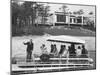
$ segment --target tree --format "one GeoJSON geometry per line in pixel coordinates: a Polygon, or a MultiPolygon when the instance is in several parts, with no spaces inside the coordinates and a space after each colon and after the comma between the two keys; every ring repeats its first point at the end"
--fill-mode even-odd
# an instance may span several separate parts
{"type": "Polygon", "coordinates": [[[11,5],[11,14],[12,18],[11,16],[12,26],[12,34],[17,34],[20,30],[18,29],[22,26],[20,25],[22,18],[22,16],[23,12],[22,14],[23,8],[17,3],[19,2],[12,2],[11,5]]]}
{"type": "Polygon", "coordinates": [[[83,9],[79,9],[81,10],[75,11],[72,13],[75,14],[76,16],[76,14],[80,15],[84,14],[84,13],[83,9]]]}
{"type": "Polygon", "coordinates": [[[13,3],[12,2],[11,7],[12,13],[11,11],[12,19],[12,23],[13,25],[17,25],[17,20],[18,16],[20,13],[21,8],[20,7],[18,4],[19,3],[13,3]]]}
{"type": "Polygon", "coordinates": [[[85,13],[84,12],[83,9],[79,9],[81,10],[77,11],[77,14],[81,15],[85,13]]]}
{"type": "Polygon", "coordinates": [[[40,17],[42,17],[41,21],[43,25],[44,23],[45,25],[46,20],[47,22],[47,18],[49,14],[50,9],[49,11],[49,6],[47,6],[49,5],[45,6],[42,4],[37,4],[35,8],[36,10],[37,8],[37,18],[40,17]]]}
{"type": "Polygon", "coordinates": [[[64,14],[66,14],[66,11],[67,13],[69,9],[68,8],[66,5],[62,5],[62,7],[58,9],[61,9],[64,14]]]}
{"type": "Polygon", "coordinates": [[[93,11],[92,11],[87,14],[92,15],[94,14],[93,11]]]}
{"type": "Polygon", "coordinates": [[[12,31],[13,33],[11,34],[17,35],[15,34],[20,34],[27,33],[25,34],[30,33],[34,30],[32,29],[35,29],[35,21],[37,18],[37,13],[38,11],[38,16],[42,16],[43,17],[42,21],[43,19],[43,23],[45,23],[46,19],[45,17],[48,15],[49,7],[50,6],[45,6],[41,4],[39,4],[36,2],[30,2],[24,1],[21,5],[20,2],[14,1],[12,1],[11,5],[11,9],[12,13],[11,11],[12,19],[12,31]]]}
{"type": "Polygon", "coordinates": [[[36,5],[36,2],[24,2],[24,4],[22,6],[24,9],[23,13],[24,11],[24,17],[26,17],[26,21],[25,19],[26,24],[30,25],[34,25],[35,23],[34,24],[36,16],[36,11],[33,6],[34,5],[36,5]],[[33,23],[30,23],[31,22],[33,23]]]}

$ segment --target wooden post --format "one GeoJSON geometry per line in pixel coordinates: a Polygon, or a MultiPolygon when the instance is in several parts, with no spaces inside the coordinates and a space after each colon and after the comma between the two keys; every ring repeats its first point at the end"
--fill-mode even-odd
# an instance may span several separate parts
{"type": "Polygon", "coordinates": [[[70,27],[70,14],[68,12],[68,27],[70,27]]]}
{"type": "Polygon", "coordinates": [[[36,26],[38,26],[38,9],[36,9],[36,12],[37,22],[36,26]]]}
{"type": "Polygon", "coordinates": [[[54,12],[53,17],[53,26],[55,26],[55,18],[56,20],[55,16],[56,16],[54,12]]]}
{"type": "Polygon", "coordinates": [[[75,17],[75,24],[77,24],[77,17],[75,17]]]}
{"type": "Polygon", "coordinates": [[[66,59],[67,57],[66,64],[70,63],[69,62],[69,51],[67,49],[67,55],[66,59]]]}
{"type": "Polygon", "coordinates": [[[82,28],[84,24],[83,21],[83,14],[82,16],[82,28]]]}

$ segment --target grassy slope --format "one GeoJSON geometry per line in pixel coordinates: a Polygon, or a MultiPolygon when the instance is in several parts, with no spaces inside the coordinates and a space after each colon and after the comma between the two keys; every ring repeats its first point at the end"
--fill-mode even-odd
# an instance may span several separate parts
{"type": "Polygon", "coordinates": [[[64,28],[60,28],[54,27],[56,28],[46,28],[45,27],[44,32],[52,35],[65,35],[78,36],[95,36],[95,32],[85,29],[80,29],[76,28],[78,29],[72,28],[74,29],[64,28]]]}
{"type": "Polygon", "coordinates": [[[51,35],[71,35],[71,36],[95,36],[95,32],[87,29],[84,29],[79,27],[65,27],[65,26],[46,27],[47,26],[31,27],[30,25],[29,27],[26,27],[22,29],[20,28],[17,30],[17,32],[15,32],[16,31],[15,29],[14,30],[12,30],[12,34],[13,36],[23,36],[24,35],[28,36],[28,35],[44,35],[46,32],[47,34],[51,34],[51,35]],[[65,27],[65,28],[64,27],[65,27]],[[15,30],[15,31],[14,30],[15,30]]]}

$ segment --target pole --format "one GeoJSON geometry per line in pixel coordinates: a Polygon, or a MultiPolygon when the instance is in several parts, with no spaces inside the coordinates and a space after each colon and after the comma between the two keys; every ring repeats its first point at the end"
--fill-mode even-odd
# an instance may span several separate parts
{"type": "Polygon", "coordinates": [[[37,16],[36,14],[37,18],[37,27],[38,25],[38,7],[36,10],[37,14],[36,12],[37,16]]]}
{"type": "Polygon", "coordinates": [[[68,27],[70,27],[70,13],[68,11],[68,27]]]}
{"type": "Polygon", "coordinates": [[[82,28],[84,23],[83,22],[83,14],[82,17],[82,28]]]}

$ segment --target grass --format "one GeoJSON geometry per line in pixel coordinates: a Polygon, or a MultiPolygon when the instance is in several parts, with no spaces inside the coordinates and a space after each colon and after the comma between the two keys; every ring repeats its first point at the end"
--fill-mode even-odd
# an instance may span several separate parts
{"type": "Polygon", "coordinates": [[[17,27],[13,27],[12,30],[12,36],[17,36],[30,35],[44,35],[44,33],[50,34],[53,35],[66,35],[79,36],[95,36],[95,32],[91,30],[86,29],[78,27],[68,27],[62,26],[48,27],[42,26],[36,27],[32,26],[34,27],[30,26],[26,26],[28,27],[19,28],[17,27]]]}
{"type": "Polygon", "coordinates": [[[44,35],[44,28],[38,27],[33,27],[35,26],[31,27],[33,26],[29,26],[25,27],[21,28],[23,27],[13,27],[12,30],[12,36],[18,36],[31,35],[44,35]]]}
{"type": "Polygon", "coordinates": [[[65,35],[78,36],[95,36],[95,32],[85,29],[75,28],[62,28],[64,27],[60,28],[56,27],[57,28],[45,28],[44,32],[52,35],[65,35]]]}

